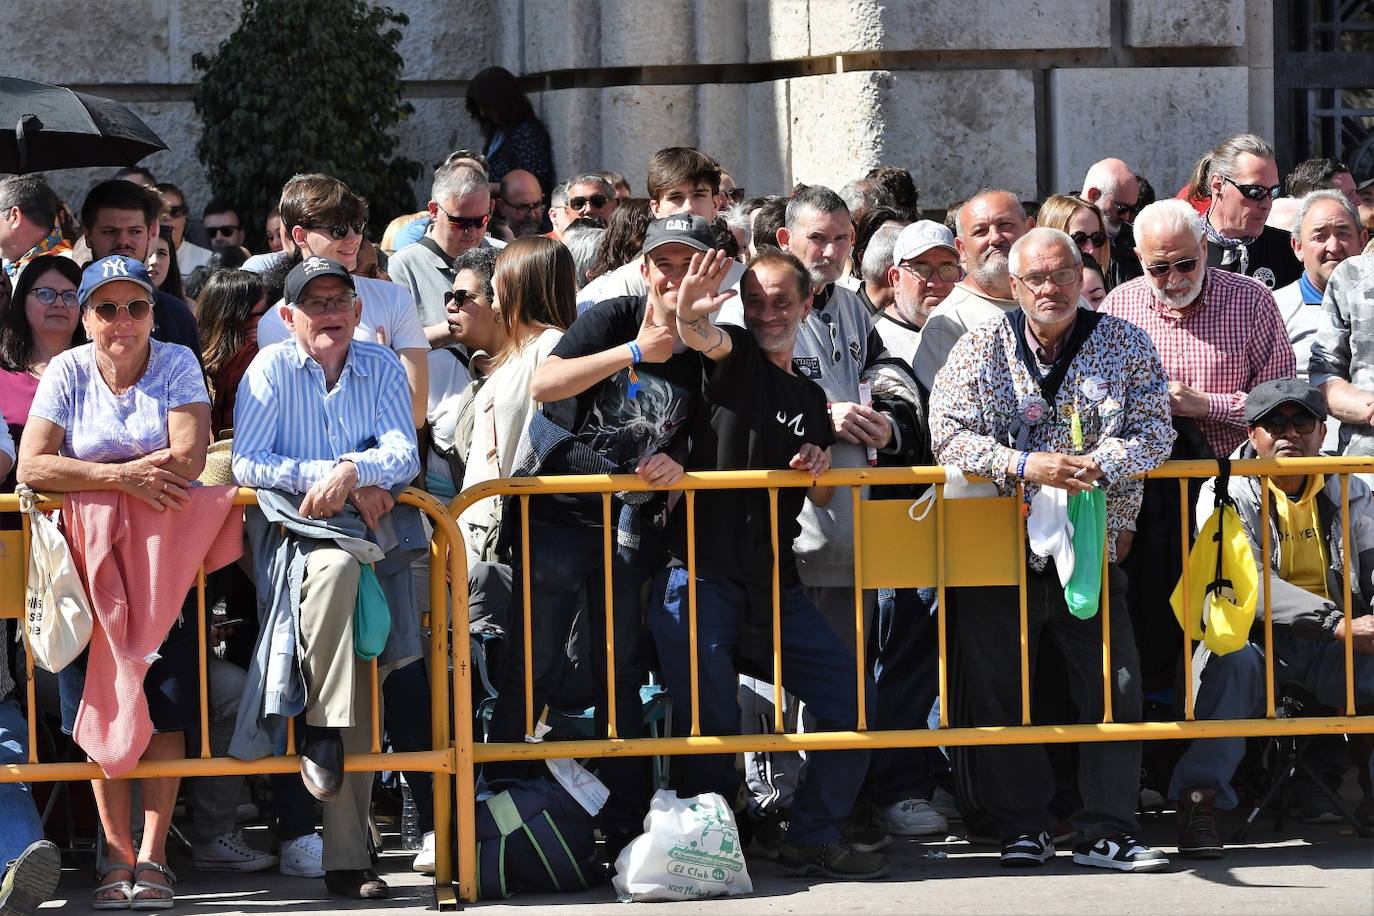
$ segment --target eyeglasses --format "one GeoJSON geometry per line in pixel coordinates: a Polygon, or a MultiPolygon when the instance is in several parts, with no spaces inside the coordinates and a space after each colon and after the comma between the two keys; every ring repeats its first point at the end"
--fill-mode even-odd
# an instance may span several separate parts
{"type": "Polygon", "coordinates": [[[569,198],[568,207],[574,210],[581,210],[589,204],[594,208],[599,209],[605,206],[608,202],[608,198],[603,194],[598,193],[585,197],[581,196],[569,198]]]}
{"type": "Polygon", "coordinates": [[[1081,279],[1081,269],[1069,267],[1056,270],[1049,273],[1037,273],[1024,276],[1011,275],[1033,291],[1044,287],[1047,282],[1051,282],[1057,287],[1065,287],[1081,279]]]}
{"type": "Polygon", "coordinates": [[[490,214],[485,214],[479,217],[461,217],[450,213],[436,202],[436,207],[448,219],[449,223],[463,232],[470,232],[481,228],[486,225],[490,214]]]}
{"type": "Polygon", "coordinates": [[[1252,201],[1260,201],[1267,197],[1272,199],[1278,197],[1281,192],[1281,185],[1268,186],[1253,184],[1241,184],[1229,177],[1222,175],[1222,180],[1232,185],[1246,198],[1252,201]]]}
{"type": "Polygon", "coordinates": [[[474,293],[464,290],[451,290],[444,293],[444,302],[446,307],[452,306],[456,308],[460,308],[466,303],[470,301],[476,303],[478,298],[474,293]]]}
{"type": "Polygon", "coordinates": [[[538,201],[527,204],[517,204],[503,199],[503,203],[506,209],[522,215],[529,213],[542,211],[543,207],[542,202],[538,201]]]}
{"type": "Polygon", "coordinates": [[[68,290],[60,292],[52,288],[46,287],[35,287],[29,291],[43,306],[51,306],[60,298],[63,305],[69,308],[76,308],[80,304],[77,292],[73,290],[68,290]]]}
{"type": "Polygon", "coordinates": [[[228,237],[239,231],[241,227],[237,225],[223,225],[219,226],[209,226],[205,227],[207,234],[212,237],[221,235],[228,237]]]}
{"type": "Polygon", "coordinates": [[[937,276],[940,281],[948,283],[958,282],[962,275],[962,270],[958,264],[945,264],[937,265],[926,263],[917,263],[913,264],[902,262],[897,265],[902,269],[926,282],[937,276]]]}
{"type": "Polygon", "coordinates": [[[105,302],[89,307],[104,322],[114,322],[121,312],[133,320],[138,321],[145,319],[152,313],[152,303],[147,300],[139,299],[123,304],[119,304],[112,302],[105,302]]]}
{"type": "Polygon", "coordinates": [[[1297,435],[1307,435],[1312,433],[1317,425],[1317,418],[1307,413],[1270,415],[1260,419],[1256,425],[1262,428],[1268,433],[1273,436],[1281,435],[1291,428],[1297,435]]]}
{"type": "Polygon", "coordinates": [[[358,298],[355,292],[348,291],[333,297],[310,297],[293,304],[293,307],[310,317],[317,317],[331,310],[341,312],[345,312],[352,308],[358,298]]]}
{"type": "Polygon", "coordinates": [[[747,199],[746,190],[741,187],[737,187],[726,194],[727,198],[736,203],[741,203],[747,199]]]}
{"type": "Polygon", "coordinates": [[[1126,217],[1138,213],[1141,208],[1138,202],[1135,204],[1118,203],[1113,203],[1113,208],[1119,217],[1126,217]]]}
{"type": "Polygon", "coordinates": [[[347,238],[350,232],[362,235],[366,227],[366,220],[359,220],[354,222],[342,224],[314,225],[306,225],[305,228],[315,231],[323,232],[336,241],[341,241],[347,238]]]}
{"type": "Polygon", "coordinates": [[[1101,248],[1107,241],[1107,236],[1105,232],[1100,231],[1090,234],[1080,231],[1070,233],[1070,237],[1077,247],[1082,248],[1085,242],[1091,242],[1094,247],[1101,248]]]}
{"type": "Polygon", "coordinates": [[[174,219],[178,219],[188,215],[188,207],[184,205],[176,205],[174,206],[168,207],[166,211],[168,216],[174,219]]]}
{"type": "Polygon", "coordinates": [[[1193,272],[1198,265],[1199,260],[1196,256],[1171,263],[1162,263],[1146,265],[1145,269],[1153,276],[1161,278],[1166,276],[1172,270],[1185,275],[1193,272]]]}

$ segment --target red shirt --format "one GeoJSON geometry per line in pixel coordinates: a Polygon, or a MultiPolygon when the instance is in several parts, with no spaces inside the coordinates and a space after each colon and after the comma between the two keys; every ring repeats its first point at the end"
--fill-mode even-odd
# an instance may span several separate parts
{"type": "Polygon", "coordinates": [[[1182,382],[1207,394],[1210,407],[1206,417],[1197,418],[1198,427],[1218,456],[1229,456],[1248,435],[1243,415],[1247,393],[1263,381],[1296,376],[1295,357],[1280,314],[1269,289],[1249,277],[1207,268],[1199,300],[1179,313],[1156,300],[1146,275],[1117,286],[1102,303],[1100,311],[1126,319],[1144,330],[1154,343],[1169,380],[1182,382]]]}

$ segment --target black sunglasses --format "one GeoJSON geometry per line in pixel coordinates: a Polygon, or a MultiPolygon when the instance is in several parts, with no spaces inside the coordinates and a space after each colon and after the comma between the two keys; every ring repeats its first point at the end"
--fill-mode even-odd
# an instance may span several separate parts
{"type": "Polygon", "coordinates": [[[1304,413],[1270,415],[1262,418],[1254,425],[1261,427],[1272,436],[1281,435],[1290,428],[1298,435],[1309,435],[1317,428],[1317,418],[1310,414],[1304,413]]]}
{"type": "Polygon", "coordinates": [[[1114,203],[1113,207],[1118,216],[1124,217],[1138,213],[1141,208],[1139,204],[1114,203]]]}
{"type": "Polygon", "coordinates": [[[1070,236],[1075,245],[1080,248],[1085,244],[1083,243],[1090,241],[1094,247],[1101,248],[1107,241],[1107,236],[1105,232],[1100,231],[1090,234],[1080,231],[1072,232],[1070,236]]]}
{"type": "Polygon", "coordinates": [[[175,219],[184,217],[188,215],[188,207],[184,205],[177,205],[166,208],[168,216],[175,219]]]}
{"type": "Polygon", "coordinates": [[[1174,270],[1181,274],[1190,274],[1195,270],[1199,262],[1197,256],[1170,263],[1151,264],[1144,267],[1152,276],[1159,277],[1167,276],[1170,271],[1174,270]]]}
{"type": "Polygon", "coordinates": [[[464,290],[449,290],[444,292],[444,304],[447,307],[456,303],[456,307],[461,307],[465,302],[469,301],[478,302],[477,297],[474,293],[464,290]]]}
{"type": "Polygon", "coordinates": [[[359,220],[351,223],[308,226],[304,227],[326,233],[336,241],[341,241],[347,238],[350,231],[362,236],[366,227],[366,220],[359,220]]]}
{"type": "Polygon", "coordinates": [[[568,208],[575,210],[581,210],[588,204],[597,209],[604,207],[608,203],[608,198],[604,195],[600,193],[585,197],[573,197],[568,200],[568,208]]]}
{"type": "Polygon", "coordinates": [[[1281,192],[1281,185],[1266,186],[1254,184],[1241,184],[1226,176],[1222,176],[1224,181],[1234,186],[1246,198],[1253,201],[1260,201],[1267,197],[1272,199],[1278,197],[1281,192]]]}
{"type": "Polygon", "coordinates": [[[469,232],[483,227],[489,219],[489,214],[485,214],[479,217],[463,217],[452,214],[436,203],[436,207],[448,219],[449,223],[464,232],[469,232]]]}
{"type": "Polygon", "coordinates": [[[212,237],[221,235],[228,237],[234,233],[239,231],[240,227],[236,225],[231,226],[226,225],[222,226],[209,226],[205,227],[207,234],[212,237]]]}

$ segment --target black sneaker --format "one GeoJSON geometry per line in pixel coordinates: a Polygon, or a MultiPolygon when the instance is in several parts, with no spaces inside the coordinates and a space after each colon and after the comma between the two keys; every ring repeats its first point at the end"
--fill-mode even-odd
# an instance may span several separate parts
{"type": "Polygon", "coordinates": [[[57,888],[61,873],[61,859],[57,847],[48,840],[38,840],[26,848],[17,859],[9,863],[0,887],[0,912],[7,916],[31,916],[38,911],[40,904],[49,900],[57,888]]]}
{"type": "Polygon", "coordinates": [[[1037,834],[1023,834],[1003,843],[1000,861],[1002,866],[1012,868],[1037,867],[1054,857],[1056,851],[1052,840],[1048,832],[1042,831],[1037,834]]]}
{"type": "Polygon", "coordinates": [[[843,838],[821,846],[797,847],[784,842],[779,848],[778,865],[788,874],[802,876],[820,875],[840,879],[868,879],[881,877],[886,874],[888,866],[884,857],[877,853],[860,851],[843,838]]]}
{"type": "Polygon", "coordinates": [[[1214,806],[1215,790],[1199,788],[1185,790],[1179,801],[1177,816],[1178,844],[1179,854],[1187,858],[1202,859],[1216,859],[1222,857],[1224,848],[1217,832],[1214,806]]]}
{"type": "MultiPolygon", "coordinates": [[[[760,818],[741,815],[741,822],[747,823],[749,836],[743,847],[746,857],[775,861],[779,858],[779,849],[788,826],[788,822],[785,811],[760,818]]],[[[741,833],[746,833],[742,828],[741,833]]]]}
{"type": "Polygon", "coordinates": [[[855,824],[846,824],[842,829],[844,839],[857,851],[863,853],[872,853],[877,852],[890,846],[893,840],[889,833],[876,827],[866,827],[855,824]]]}
{"type": "Polygon", "coordinates": [[[1089,842],[1078,843],[1074,848],[1073,860],[1076,865],[1105,868],[1131,872],[1158,871],[1168,866],[1170,860],[1160,852],[1140,843],[1128,834],[1121,833],[1089,842]]]}

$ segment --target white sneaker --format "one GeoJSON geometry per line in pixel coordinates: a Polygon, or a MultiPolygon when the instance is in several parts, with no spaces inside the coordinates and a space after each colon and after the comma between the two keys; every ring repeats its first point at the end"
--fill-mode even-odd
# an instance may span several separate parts
{"type": "Polygon", "coordinates": [[[193,865],[198,869],[243,872],[257,872],[278,864],[278,856],[252,848],[246,841],[240,830],[218,835],[209,844],[192,846],[193,865]]]}
{"type": "Polygon", "coordinates": [[[325,871],[322,866],[323,840],[317,833],[311,833],[297,838],[282,846],[280,860],[280,872],[284,875],[298,877],[317,878],[324,877],[325,871]]]}
{"type": "Polygon", "coordinates": [[[947,835],[948,823],[925,799],[912,798],[878,809],[876,813],[881,825],[891,834],[907,836],[947,835]]]}
{"type": "Polygon", "coordinates": [[[945,818],[949,822],[963,820],[957,805],[957,800],[953,794],[941,787],[937,787],[932,795],[930,802],[932,808],[945,818]]]}
{"type": "Polygon", "coordinates": [[[412,864],[412,870],[421,874],[432,875],[435,871],[435,831],[428,831],[423,836],[421,850],[416,856],[412,864]]]}

